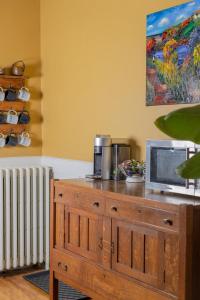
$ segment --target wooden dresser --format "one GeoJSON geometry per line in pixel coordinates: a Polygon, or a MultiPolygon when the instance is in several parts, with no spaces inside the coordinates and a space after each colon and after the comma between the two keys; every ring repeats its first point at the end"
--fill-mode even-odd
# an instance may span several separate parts
{"type": "Polygon", "coordinates": [[[50,279],[50,290],[51,300],[58,300],[58,279],[76,288],[96,300],[170,300],[174,299],[181,300],[200,300],[200,199],[181,196],[163,195],[144,190],[144,184],[127,184],[123,182],[103,181],[89,182],[82,180],[62,180],[52,181],[51,198],[51,256],[50,279]]]}

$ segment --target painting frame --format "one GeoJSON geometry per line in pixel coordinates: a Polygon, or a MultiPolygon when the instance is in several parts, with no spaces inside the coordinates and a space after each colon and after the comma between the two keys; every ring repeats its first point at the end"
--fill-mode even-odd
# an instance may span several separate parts
{"type": "Polygon", "coordinates": [[[147,15],[146,22],[146,105],[149,106],[163,105],[182,104],[191,104],[200,103],[200,0],[195,0],[176,6],[169,8],[147,15]]]}

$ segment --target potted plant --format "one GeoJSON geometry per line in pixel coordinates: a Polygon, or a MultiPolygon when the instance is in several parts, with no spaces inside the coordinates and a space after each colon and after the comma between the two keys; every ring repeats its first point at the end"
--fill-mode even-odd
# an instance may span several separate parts
{"type": "Polygon", "coordinates": [[[142,182],[144,181],[143,174],[144,176],[145,165],[143,161],[142,162],[132,159],[131,160],[127,160],[122,163],[118,166],[120,171],[125,175],[127,183],[128,182],[142,182]]]}
{"type": "MultiPolygon", "coordinates": [[[[173,111],[166,115],[160,117],[155,121],[155,125],[163,132],[169,136],[176,139],[183,140],[188,140],[200,145],[200,105],[196,105],[194,106],[180,109],[173,111]]],[[[183,163],[177,168],[177,174],[186,179],[200,179],[200,151],[191,158],[187,160],[183,163]]]]}

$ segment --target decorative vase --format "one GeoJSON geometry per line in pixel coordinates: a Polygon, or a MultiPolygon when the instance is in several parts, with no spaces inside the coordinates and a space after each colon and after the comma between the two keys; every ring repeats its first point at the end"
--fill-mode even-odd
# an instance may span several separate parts
{"type": "Polygon", "coordinates": [[[126,178],[126,182],[131,183],[140,183],[144,182],[144,180],[143,176],[135,174],[136,175],[129,176],[126,178]]]}

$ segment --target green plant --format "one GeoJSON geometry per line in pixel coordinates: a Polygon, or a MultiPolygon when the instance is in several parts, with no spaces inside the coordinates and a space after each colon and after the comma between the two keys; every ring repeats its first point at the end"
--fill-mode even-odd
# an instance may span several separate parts
{"type": "MultiPolygon", "coordinates": [[[[179,109],[172,112],[164,116],[159,117],[155,122],[155,125],[163,132],[169,136],[181,140],[188,140],[200,145],[200,104],[192,107],[179,109]]],[[[177,174],[184,178],[191,179],[200,179],[200,153],[196,153],[192,158],[187,160],[183,163],[177,168],[177,174]]]]}
{"type": "Polygon", "coordinates": [[[120,171],[126,176],[130,176],[137,175],[144,176],[145,164],[142,160],[141,162],[133,159],[130,160],[127,160],[122,163],[118,166],[120,171]]]}

